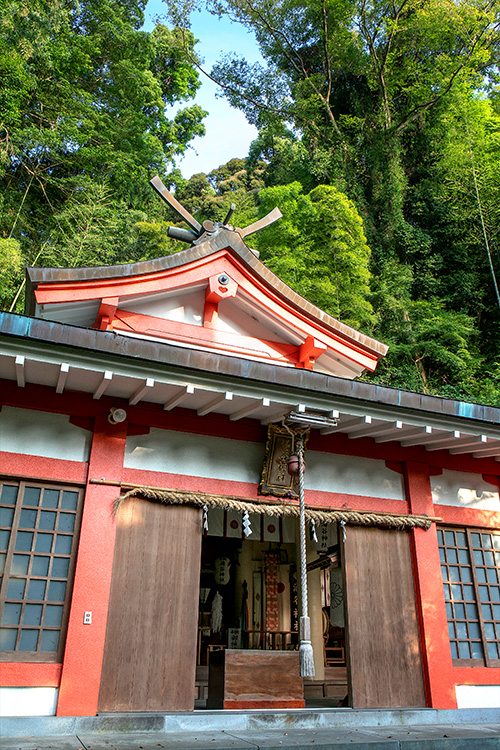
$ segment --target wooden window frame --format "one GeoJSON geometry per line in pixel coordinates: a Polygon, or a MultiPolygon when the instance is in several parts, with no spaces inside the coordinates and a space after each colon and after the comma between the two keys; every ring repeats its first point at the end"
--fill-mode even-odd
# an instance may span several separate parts
{"type": "Polygon", "coordinates": [[[473,587],[474,599],[453,599],[453,593],[448,598],[445,593],[448,626],[453,626],[453,633],[449,635],[451,649],[454,642],[460,655],[459,642],[468,643],[472,655],[472,643],[481,643],[483,657],[460,658],[452,655],[453,665],[459,667],[500,667],[500,658],[491,658],[488,649],[488,642],[496,642],[500,654],[500,618],[484,618],[483,605],[490,607],[493,614],[493,605],[500,607],[500,600],[494,600],[491,596],[492,586],[500,591],[500,546],[484,547],[483,535],[500,538],[500,531],[493,529],[460,527],[450,526],[438,526],[438,541],[442,576],[444,589],[456,584],[473,587]],[[465,546],[458,544],[456,537],[454,545],[449,544],[446,539],[446,531],[463,534],[465,538],[465,546]],[[485,626],[492,624],[496,629],[496,639],[488,638],[485,626]],[[477,624],[479,631],[479,637],[471,637],[469,623],[477,624]],[[459,636],[456,625],[465,625],[467,637],[459,636]],[[466,605],[474,605],[477,613],[476,617],[469,616],[466,605]],[[497,582],[488,580],[488,570],[496,570],[497,582]],[[493,564],[487,564],[484,552],[493,552],[493,564]],[[460,561],[460,551],[467,550],[468,562],[460,561]],[[481,569],[485,571],[486,581],[478,581],[478,573],[481,569]],[[462,616],[456,616],[456,605],[461,606],[466,613],[462,616]],[[464,580],[463,575],[464,568],[470,570],[470,580],[464,580]],[[476,562],[474,552],[480,552],[483,563],[476,562]],[[479,546],[474,544],[473,535],[478,535],[481,542],[479,546]],[[458,577],[452,580],[450,568],[456,569],[458,577]],[[457,560],[450,560],[449,552],[456,553],[457,560]],[[485,589],[488,595],[488,599],[480,598],[485,589]],[[452,617],[449,616],[448,605],[451,607],[452,617]],[[441,532],[443,542],[439,541],[441,532]]]}
{"type": "Polygon", "coordinates": [[[62,662],[64,650],[78,546],[84,494],[84,487],[70,483],[55,483],[9,476],[2,476],[0,480],[0,485],[17,486],[18,490],[15,504],[6,505],[0,501],[0,506],[10,508],[14,510],[10,531],[10,537],[7,549],[3,574],[0,587],[0,628],[17,629],[16,647],[18,645],[22,630],[38,630],[37,651],[8,650],[0,652],[0,662],[62,662]],[[14,554],[28,556],[29,560],[27,573],[16,573],[13,577],[26,580],[22,599],[7,598],[8,581],[12,574],[12,562],[14,554]],[[25,528],[20,525],[20,516],[23,509],[38,511],[35,526],[26,530],[33,530],[34,536],[30,550],[15,550],[17,530],[25,528]],[[49,490],[57,491],[59,495],[57,508],[42,505],[40,499],[37,506],[23,505],[26,487],[41,490],[42,496],[44,491],[49,490]],[[1,623],[6,601],[21,604],[21,611],[18,625],[1,623]],[[57,651],[41,651],[41,637],[39,633],[44,630],[60,631],[57,651]],[[26,604],[42,604],[42,613],[39,625],[22,624],[26,604]],[[43,625],[46,607],[51,604],[63,607],[61,623],[59,626],[43,625]],[[46,580],[46,587],[43,600],[28,599],[28,587],[31,580],[46,580]],[[64,601],[51,600],[47,598],[50,582],[60,580],[66,583],[64,601]],[[35,547],[38,532],[52,533],[51,552],[36,552],[35,547]],[[49,558],[48,572],[45,576],[32,574],[33,559],[36,555],[49,558]],[[58,553],[54,550],[57,536],[71,536],[72,544],[68,554],[58,553]],[[67,576],[52,576],[52,567],[54,559],[64,559],[69,561],[67,576]],[[72,514],[75,519],[72,532],[57,529],[60,513],[72,514]],[[77,493],[76,510],[60,507],[64,491],[77,493]],[[54,529],[44,529],[40,527],[41,514],[44,510],[55,513],[54,529]]]}

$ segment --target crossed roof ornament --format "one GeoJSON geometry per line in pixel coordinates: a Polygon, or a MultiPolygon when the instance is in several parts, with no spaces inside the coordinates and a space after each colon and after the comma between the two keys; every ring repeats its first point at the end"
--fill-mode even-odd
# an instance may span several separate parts
{"type": "Polygon", "coordinates": [[[244,228],[235,228],[228,224],[236,207],[233,202],[223,222],[214,222],[206,219],[201,225],[190,213],[170,192],[164,185],[160,178],[156,176],[149,182],[160,196],[189,226],[190,230],[174,227],[168,227],[168,236],[196,245],[206,240],[221,228],[225,228],[237,232],[242,239],[270,225],[282,217],[282,213],[277,207],[264,217],[244,228]]]}

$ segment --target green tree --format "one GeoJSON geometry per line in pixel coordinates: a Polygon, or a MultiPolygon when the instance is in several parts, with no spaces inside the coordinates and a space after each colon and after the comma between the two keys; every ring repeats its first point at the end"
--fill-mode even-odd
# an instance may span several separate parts
{"type": "Polygon", "coordinates": [[[443,300],[436,298],[413,300],[410,292],[413,280],[411,267],[391,259],[385,265],[383,272],[373,282],[373,302],[378,315],[377,335],[389,345],[389,351],[373,375],[367,375],[367,379],[398,387],[461,398],[466,398],[482,365],[477,349],[475,321],[464,313],[446,309],[443,300]]]}
{"type": "Polygon", "coordinates": [[[367,331],[371,329],[375,319],[370,301],[370,273],[368,269],[370,253],[363,230],[362,221],[353,203],[333,186],[318,186],[305,196],[299,183],[267,188],[259,192],[260,212],[263,216],[278,204],[283,214],[283,219],[259,234],[257,244],[262,260],[279,276],[313,303],[349,325],[367,331]]]}
{"type": "MultiPolygon", "coordinates": [[[[250,63],[234,55],[227,55],[211,70],[231,103],[244,111],[248,119],[262,128],[279,121],[291,123],[311,157],[311,170],[317,183],[330,183],[347,193],[363,213],[366,229],[376,257],[397,248],[396,232],[404,221],[403,210],[408,181],[404,163],[405,139],[410,131],[423,125],[428,117],[461,82],[475,82],[496,71],[500,44],[498,0],[465,0],[459,4],[443,0],[404,0],[394,4],[361,0],[207,0],[207,7],[219,15],[225,15],[254,32],[267,66],[250,63]]],[[[195,0],[166,1],[173,16],[186,24],[195,0]]]]}
{"type": "Polygon", "coordinates": [[[176,185],[176,197],[201,221],[208,219],[215,221],[223,221],[232,203],[237,207],[231,219],[231,225],[243,227],[257,219],[257,193],[264,185],[259,165],[254,165],[252,171],[248,170],[246,160],[239,158],[234,158],[207,174],[201,173],[194,174],[189,180],[177,180],[176,185]]]}
{"type": "Polygon", "coordinates": [[[500,121],[491,101],[466,88],[459,88],[429,128],[422,147],[416,144],[414,173],[408,194],[405,209],[407,225],[413,227],[405,246],[405,261],[412,269],[411,295],[413,299],[439,298],[444,311],[467,314],[474,326],[473,341],[480,367],[472,368],[475,385],[471,386],[477,399],[484,383],[485,393],[491,393],[490,379],[495,382],[495,365],[500,359],[500,305],[496,290],[500,282],[500,257],[498,253],[500,225],[499,205],[500,199],[500,121]]]}
{"type": "Polygon", "coordinates": [[[203,134],[203,111],[198,105],[182,108],[170,119],[167,114],[168,106],[193,96],[200,82],[183,45],[193,54],[193,37],[158,24],[152,33],[141,32],[145,0],[34,0],[28,4],[22,0],[6,0],[0,20],[0,177],[2,186],[0,204],[0,236],[18,238],[24,261],[30,263],[44,249],[39,261],[44,264],[50,256],[58,263],[73,263],[127,260],[127,242],[122,242],[124,231],[116,233],[115,227],[128,223],[130,229],[140,216],[126,212],[146,210],[154,218],[163,214],[148,185],[148,178],[157,172],[164,176],[173,160],[184,152],[193,136],[203,134]]]}
{"type": "Polygon", "coordinates": [[[12,301],[12,290],[18,288],[22,282],[22,260],[19,242],[13,239],[6,239],[0,238],[0,309],[7,308],[12,301]]]}

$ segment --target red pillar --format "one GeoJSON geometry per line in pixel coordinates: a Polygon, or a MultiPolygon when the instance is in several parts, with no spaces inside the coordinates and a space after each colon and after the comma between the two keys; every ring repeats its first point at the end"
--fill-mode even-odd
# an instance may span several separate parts
{"type": "Polygon", "coordinates": [[[111,425],[105,417],[96,417],[88,473],[72,599],[60,687],[57,711],[58,716],[96,715],[97,711],[112,571],[116,525],[112,513],[112,503],[119,493],[119,487],[90,484],[89,479],[121,480],[126,437],[126,423],[111,425]],[[84,612],[91,612],[92,624],[84,624],[84,612]]]}
{"type": "MultiPolygon", "coordinates": [[[[453,670],[441,573],[436,525],[432,524],[431,530],[415,529],[411,531],[415,579],[417,609],[420,623],[421,643],[428,706],[439,709],[457,708],[453,670]]],[[[422,515],[435,516],[428,467],[425,463],[405,462],[405,480],[407,499],[412,513],[422,515]]]]}

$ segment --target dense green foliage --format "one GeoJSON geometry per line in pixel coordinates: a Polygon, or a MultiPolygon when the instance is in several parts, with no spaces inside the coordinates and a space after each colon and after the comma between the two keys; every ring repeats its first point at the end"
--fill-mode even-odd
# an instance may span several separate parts
{"type": "Polygon", "coordinates": [[[245,226],[278,205],[284,219],[248,240],[266,264],[297,291],[331,314],[390,345],[389,353],[370,379],[389,385],[500,405],[500,199],[500,0],[401,0],[400,5],[363,0],[205,0],[211,10],[243,24],[256,35],[265,64],[253,64],[229,52],[212,70],[231,104],[243,110],[259,132],[247,156],[184,180],[174,163],[202,128],[203,111],[196,105],[185,106],[169,117],[169,108],[192,97],[199,85],[188,13],[203,0],[166,0],[174,26],[157,25],[152,34],[141,31],[145,0],[15,0],[8,0],[0,22],[0,242],[1,304],[10,307],[22,280],[22,264],[86,265],[137,260],[176,252],[180,245],[167,237],[167,225],[175,220],[148,187],[148,178],[157,173],[198,219],[222,220],[234,202],[233,226],[245,226]]]}
{"type": "Polygon", "coordinates": [[[296,182],[283,186],[270,187],[260,191],[259,198],[262,213],[268,213],[277,205],[283,213],[283,219],[258,236],[258,246],[261,252],[261,259],[281,278],[322,309],[355,328],[369,328],[375,320],[369,299],[370,291],[369,285],[370,275],[368,267],[370,255],[363,229],[362,221],[353,203],[333,186],[317,186],[308,195],[303,194],[300,183],[296,182]]]}
{"type": "Polygon", "coordinates": [[[183,46],[185,40],[192,49],[193,37],[182,37],[180,32],[158,24],[152,33],[141,32],[145,0],[5,0],[0,19],[0,228],[0,237],[17,239],[25,263],[80,265],[124,261],[138,256],[136,222],[160,211],[147,180],[157,172],[165,176],[175,155],[181,155],[194,135],[203,134],[203,112],[197,104],[180,110],[169,120],[166,108],[193,96],[200,83],[183,46]]]}
{"type": "MultiPolygon", "coordinates": [[[[206,0],[206,6],[217,15],[226,15],[254,32],[266,65],[253,64],[229,52],[212,69],[227,98],[259,127],[259,136],[251,147],[246,166],[250,176],[256,169],[267,188],[259,194],[260,214],[269,208],[267,189],[274,188],[276,204],[296,202],[280,229],[270,230],[256,241],[264,259],[294,287],[317,304],[391,345],[389,355],[371,378],[390,385],[500,404],[500,300],[496,287],[500,278],[500,116],[498,87],[500,54],[500,5],[498,0],[425,0],[402,0],[398,5],[364,0],[206,0]],[[329,228],[339,233],[344,222],[343,207],[331,201],[318,225],[311,221],[306,206],[316,190],[327,191],[352,201],[361,217],[371,255],[367,274],[366,257],[353,253],[347,269],[329,228]],[[339,287],[351,301],[351,309],[337,297],[339,287]]],[[[187,25],[196,0],[166,2],[178,22],[187,25]]]]}

